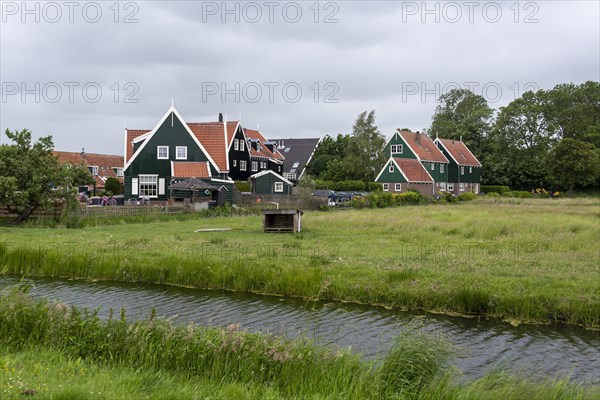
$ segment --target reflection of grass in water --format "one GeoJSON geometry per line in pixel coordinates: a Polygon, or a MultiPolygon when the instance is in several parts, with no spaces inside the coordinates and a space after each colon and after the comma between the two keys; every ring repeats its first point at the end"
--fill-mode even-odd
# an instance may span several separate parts
{"type": "Polygon", "coordinates": [[[206,288],[218,288],[274,294],[347,301],[443,311],[486,314],[512,320],[554,322],[600,327],[600,303],[596,241],[600,234],[598,219],[598,201],[593,199],[563,200],[524,199],[520,205],[484,200],[450,205],[414,206],[385,209],[305,213],[303,234],[262,234],[261,216],[200,218],[160,222],[66,229],[0,228],[0,270],[6,273],[165,283],[206,288]],[[233,227],[230,232],[195,233],[196,228],[233,227]],[[321,290],[325,282],[329,282],[326,291],[321,290]]]}
{"type": "Polygon", "coordinates": [[[462,385],[454,384],[447,360],[452,350],[443,337],[422,333],[423,321],[415,321],[401,331],[388,355],[376,365],[347,350],[318,346],[306,338],[292,339],[240,332],[238,327],[223,329],[212,327],[176,326],[152,313],[148,319],[129,322],[123,309],[119,315],[102,322],[95,312],[44,302],[34,302],[21,291],[0,295],[0,393],[3,398],[19,398],[25,393],[35,393],[36,398],[193,398],[198,396],[216,398],[272,398],[332,398],[364,399],[431,398],[523,398],[571,398],[592,395],[592,391],[574,386],[567,381],[549,382],[539,385],[506,375],[494,374],[477,381],[462,385]]]}

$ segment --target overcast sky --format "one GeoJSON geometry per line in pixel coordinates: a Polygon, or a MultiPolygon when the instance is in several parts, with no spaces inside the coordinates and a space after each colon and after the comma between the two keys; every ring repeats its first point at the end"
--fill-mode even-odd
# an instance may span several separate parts
{"type": "Polygon", "coordinates": [[[465,2],[336,1],[332,2],[240,2],[160,1],[38,2],[2,1],[2,20],[0,33],[1,131],[29,128],[36,137],[51,134],[58,150],[123,154],[123,128],[152,129],[173,103],[187,122],[212,121],[221,111],[230,120],[241,118],[245,127],[258,127],[268,137],[319,137],[326,134],[350,133],[356,116],[364,110],[376,110],[376,121],[382,133],[389,137],[397,127],[418,130],[429,127],[438,96],[455,86],[468,87],[487,98],[493,109],[505,105],[528,89],[548,89],[560,83],[600,80],[599,1],[465,2]]]}

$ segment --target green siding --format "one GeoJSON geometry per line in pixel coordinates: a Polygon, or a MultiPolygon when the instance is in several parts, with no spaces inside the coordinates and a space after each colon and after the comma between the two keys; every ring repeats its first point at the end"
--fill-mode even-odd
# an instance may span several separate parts
{"type": "Polygon", "coordinates": [[[291,194],[292,186],[290,185],[280,178],[271,173],[269,173],[264,175],[257,178],[254,184],[254,194],[282,194],[284,195],[291,194]],[[277,182],[283,182],[283,192],[274,192],[274,184],[277,182]]]}
{"type": "Polygon", "coordinates": [[[474,167],[464,166],[464,174],[461,174],[461,166],[456,163],[452,157],[441,144],[438,147],[449,161],[448,172],[448,178],[447,182],[454,183],[480,183],[481,173],[481,167],[474,167]],[[471,172],[470,172],[469,168],[471,168],[471,172]]]}
{"type": "Polygon", "coordinates": [[[376,181],[380,183],[408,183],[399,169],[392,160],[388,160],[388,161],[383,168],[383,171],[376,181]],[[394,166],[394,172],[389,172],[389,167],[394,166]]]}
{"type": "Polygon", "coordinates": [[[448,164],[444,163],[425,161],[420,161],[429,174],[431,175],[435,182],[447,182],[448,176],[448,164]],[[440,172],[440,165],[444,165],[444,172],[440,172]],[[431,170],[432,163],[434,166],[434,170],[431,170]]]}
{"type": "Polygon", "coordinates": [[[396,132],[395,133],[387,144],[384,149],[384,153],[387,157],[394,156],[392,157],[404,158],[417,159],[416,155],[411,151],[409,147],[404,140],[399,134],[400,133],[396,132]],[[397,145],[402,143],[403,147],[403,152],[400,154],[396,153],[391,155],[391,145],[397,145]]]}

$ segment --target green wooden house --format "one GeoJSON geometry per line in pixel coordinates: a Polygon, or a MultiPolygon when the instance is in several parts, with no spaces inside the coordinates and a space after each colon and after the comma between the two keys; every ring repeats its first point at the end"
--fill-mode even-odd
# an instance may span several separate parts
{"type": "Polygon", "coordinates": [[[171,107],[152,130],[125,130],[124,198],[146,197],[152,200],[167,200],[170,195],[167,187],[186,178],[199,178],[216,187],[226,193],[226,201],[233,202],[233,182],[228,175],[228,157],[227,150],[228,134],[225,123],[187,124],[174,107],[171,107]]]}
{"type": "Polygon", "coordinates": [[[275,172],[271,170],[265,170],[251,176],[249,179],[252,185],[252,190],[254,194],[284,195],[292,194],[293,183],[275,172]]]}
{"type": "Polygon", "coordinates": [[[419,160],[412,158],[404,158],[390,157],[374,181],[382,184],[383,190],[385,192],[400,193],[408,191],[416,191],[427,197],[432,197],[434,188],[434,180],[419,160]]]}
{"type": "MultiPolygon", "coordinates": [[[[384,148],[384,152],[389,155],[390,158],[381,172],[380,176],[388,167],[388,171],[393,159],[402,159],[417,160],[422,166],[433,181],[428,193],[423,195],[434,196],[446,190],[446,184],[448,181],[448,171],[449,161],[438,148],[428,135],[418,132],[414,132],[398,129],[387,142],[384,148]]],[[[420,168],[415,167],[415,163],[408,163],[405,168],[415,169],[412,171],[403,171],[407,175],[419,180],[419,183],[430,181],[424,177],[420,168]]],[[[386,174],[379,179],[388,179],[392,177],[386,174]]],[[[382,183],[394,184],[395,182],[381,181],[382,183]]],[[[400,169],[403,165],[395,165],[400,169]]],[[[395,175],[399,180],[401,175],[395,175]]],[[[400,181],[396,183],[406,183],[400,181]]]]}
{"type": "Polygon", "coordinates": [[[480,193],[481,164],[464,143],[460,140],[444,139],[436,138],[435,143],[449,161],[447,191],[454,193],[456,195],[466,192],[480,193]]]}

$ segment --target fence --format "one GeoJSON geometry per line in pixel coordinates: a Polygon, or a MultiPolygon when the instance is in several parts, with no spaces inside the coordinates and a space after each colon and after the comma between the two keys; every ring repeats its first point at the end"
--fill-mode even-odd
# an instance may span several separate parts
{"type": "Polygon", "coordinates": [[[303,210],[312,209],[318,209],[323,206],[327,206],[327,198],[319,196],[302,197],[295,195],[265,195],[246,193],[242,193],[234,191],[234,204],[240,207],[248,207],[264,209],[299,209],[303,210]]]}
{"type": "Polygon", "coordinates": [[[136,216],[147,215],[170,214],[177,214],[193,212],[191,205],[185,205],[169,206],[163,203],[159,205],[155,204],[147,205],[128,205],[106,206],[89,206],[82,209],[84,217],[121,216],[136,216]]]}
{"type": "MultiPolygon", "coordinates": [[[[62,213],[64,205],[63,203],[57,203],[52,205],[48,209],[39,208],[33,211],[30,217],[33,218],[58,217],[60,217],[62,213]]],[[[9,218],[16,218],[19,214],[10,213],[6,206],[0,206],[0,217],[9,218]]]]}

